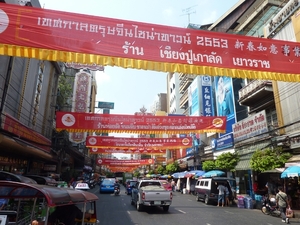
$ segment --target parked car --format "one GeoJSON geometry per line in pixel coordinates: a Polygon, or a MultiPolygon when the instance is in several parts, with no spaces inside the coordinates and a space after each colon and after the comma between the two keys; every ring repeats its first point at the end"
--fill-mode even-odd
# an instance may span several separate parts
{"type": "Polygon", "coordinates": [[[218,199],[218,192],[217,188],[218,184],[222,183],[223,185],[227,186],[230,193],[229,196],[230,202],[235,197],[236,183],[235,179],[226,177],[211,177],[209,178],[201,178],[197,181],[195,186],[196,200],[198,201],[203,200],[206,204],[213,203],[211,202],[217,203],[218,199]]]}
{"type": "Polygon", "coordinates": [[[99,189],[100,194],[105,192],[108,193],[106,192],[114,193],[114,189],[115,179],[111,178],[105,178],[100,185],[100,191],[99,189]]]}
{"type": "Polygon", "coordinates": [[[137,181],[135,180],[128,180],[126,183],[126,191],[127,195],[131,195],[132,191],[132,187],[136,185],[137,181]]]}
{"type": "Polygon", "coordinates": [[[160,180],[160,181],[162,185],[165,189],[165,190],[172,191],[172,185],[170,184],[171,183],[166,180],[160,180]]]}
{"type": "Polygon", "coordinates": [[[38,183],[36,184],[46,185],[53,186],[57,186],[58,184],[58,183],[55,179],[48,177],[41,176],[37,175],[25,175],[23,176],[28,177],[36,181],[38,183]]]}
{"type": "Polygon", "coordinates": [[[31,184],[37,184],[37,182],[35,180],[31,179],[31,178],[16,174],[10,173],[11,172],[0,171],[0,180],[12,181],[24,183],[31,184]]]}

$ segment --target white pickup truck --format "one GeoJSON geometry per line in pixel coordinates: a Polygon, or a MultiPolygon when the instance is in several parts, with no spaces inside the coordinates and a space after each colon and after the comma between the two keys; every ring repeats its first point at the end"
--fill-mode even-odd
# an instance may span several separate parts
{"type": "Polygon", "coordinates": [[[160,181],[158,180],[141,180],[135,184],[132,188],[132,192],[131,203],[132,205],[136,205],[137,211],[141,211],[143,206],[159,206],[163,208],[163,210],[167,212],[172,202],[172,196],[173,198],[172,192],[165,190],[160,181]]]}

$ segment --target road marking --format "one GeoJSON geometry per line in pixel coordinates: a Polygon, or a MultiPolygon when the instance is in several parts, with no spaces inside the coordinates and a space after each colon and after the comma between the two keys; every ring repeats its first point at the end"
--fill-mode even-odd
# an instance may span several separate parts
{"type": "Polygon", "coordinates": [[[180,212],[185,214],[187,213],[181,210],[177,210],[180,212]]]}
{"type": "Polygon", "coordinates": [[[194,201],[189,199],[188,199],[188,201],[194,201]]]}
{"type": "Polygon", "coordinates": [[[227,211],[225,209],[225,212],[231,214],[235,214],[233,212],[227,211]]]}
{"type": "Polygon", "coordinates": [[[132,214],[128,211],[127,212],[128,214],[132,214]]]}

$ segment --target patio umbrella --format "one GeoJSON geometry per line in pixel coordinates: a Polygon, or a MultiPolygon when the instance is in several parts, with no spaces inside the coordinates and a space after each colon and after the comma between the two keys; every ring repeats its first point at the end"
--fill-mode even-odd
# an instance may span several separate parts
{"type": "Polygon", "coordinates": [[[209,177],[212,177],[225,175],[225,172],[218,170],[213,170],[208,172],[207,172],[202,175],[202,177],[207,177],[205,178],[209,177]]]}
{"type": "Polygon", "coordinates": [[[295,177],[299,177],[300,175],[300,167],[298,166],[293,166],[289,167],[282,172],[281,177],[282,178],[295,177]]]}

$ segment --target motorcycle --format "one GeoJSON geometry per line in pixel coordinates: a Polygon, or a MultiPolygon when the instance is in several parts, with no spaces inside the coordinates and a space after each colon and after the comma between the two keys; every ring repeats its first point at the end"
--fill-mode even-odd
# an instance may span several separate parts
{"type": "Polygon", "coordinates": [[[277,206],[276,205],[275,199],[269,199],[269,197],[268,196],[264,196],[263,198],[261,211],[266,215],[270,215],[276,217],[280,217],[281,213],[277,206]]]}
{"type": "Polygon", "coordinates": [[[120,194],[120,191],[119,187],[115,186],[114,189],[114,195],[116,196],[120,194]]]}

